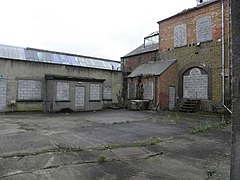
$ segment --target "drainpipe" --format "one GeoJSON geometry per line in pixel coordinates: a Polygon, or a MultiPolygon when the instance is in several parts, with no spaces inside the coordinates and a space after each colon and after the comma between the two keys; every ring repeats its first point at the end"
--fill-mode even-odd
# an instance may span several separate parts
{"type": "Polygon", "coordinates": [[[232,112],[225,104],[225,81],[224,77],[225,73],[225,41],[224,37],[225,33],[225,24],[224,19],[225,21],[224,14],[224,0],[221,0],[221,5],[222,3],[221,7],[222,13],[222,74],[221,72],[222,76],[222,105],[228,112],[232,114],[232,112]]]}
{"type": "MultiPolygon", "coordinates": [[[[230,5],[231,7],[231,2],[232,1],[228,0],[227,6],[228,12],[228,66],[229,72],[228,77],[229,87],[231,87],[231,78],[232,72],[231,74],[232,70],[232,66],[230,58],[231,58],[230,55],[231,48],[230,45],[231,47],[230,40],[230,29],[231,31],[230,22],[231,12],[230,5]]],[[[230,91],[231,94],[231,88],[229,89],[230,91]]]]}
{"type": "Polygon", "coordinates": [[[155,83],[153,84],[155,84],[154,91],[154,102],[155,100],[154,104],[155,108],[154,108],[157,112],[158,108],[158,78],[156,75],[154,79],[155,83]]]}

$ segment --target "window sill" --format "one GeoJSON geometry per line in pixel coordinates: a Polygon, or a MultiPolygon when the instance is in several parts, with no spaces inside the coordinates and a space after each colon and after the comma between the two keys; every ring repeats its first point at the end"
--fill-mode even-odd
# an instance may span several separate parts
{"type": "Polygon", "coordinates": [[[89,100],[89,102],[101,102],[101,100],[89,100]]]}
{"type": "Polygon", "coordinates": [[[112,99],[104,99],[101,101],[112,101],[112,99]]]}
{"type": "Polygon", "coordinates": [[[69,100],[55,100],[55,102],[72,102],[69,100]]]}
{"type": "Polygon", "coordinates": [[[18,102],[43,102],[43,100],[41,99],[31,99],[29,100],[25,99],[21,100],[23,99],[19,99],[15,101],[18,102]]]}

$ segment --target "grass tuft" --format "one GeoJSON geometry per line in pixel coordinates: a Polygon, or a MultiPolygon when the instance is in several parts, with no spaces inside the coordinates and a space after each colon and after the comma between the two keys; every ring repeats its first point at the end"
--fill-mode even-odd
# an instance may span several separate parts
{"type": "Polygon", "coordinates": [[[103,156],[99,156],[97,159],[98,164],[102,164],[106,162],[106,158],[103,156]]]}

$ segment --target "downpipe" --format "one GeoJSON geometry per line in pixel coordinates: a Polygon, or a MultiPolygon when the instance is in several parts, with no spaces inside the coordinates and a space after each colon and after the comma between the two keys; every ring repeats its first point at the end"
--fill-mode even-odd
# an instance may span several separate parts
{"type": "Polygon", "coordinates": [[[225,104],[225,78],[224,80],[225,76],[225,41],[224,37],[225,33],[225,24],[224,19],[225,21],[224,14],[224,0],[221,0],[221,4],[222,16],[222,73],[221,71],[222,77],[222,105],[231,115],[232,113],[232,112],[225,104]]]}

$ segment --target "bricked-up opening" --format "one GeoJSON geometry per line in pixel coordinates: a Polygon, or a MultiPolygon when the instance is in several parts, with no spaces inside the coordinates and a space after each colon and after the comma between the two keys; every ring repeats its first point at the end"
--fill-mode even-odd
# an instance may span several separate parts
{"type": "MultiPolygon", "coordinates": [[[[203,63],[196,62],[192,62],[182,68],[179,72],[179,79],[178,96],[181,98],[187,98],[212,100],[212,87],[213,77],[212,70],[207,64],[203,63]],[[194,89],[187,95],[186,89],[186,85],[184,89],[184,76],[185,78],[185,86],[186,84],[186,80],[188,80],[192,78],[193,83],[191,86],[195,84],[195,89],[194,89]],[[199,69],[200,70],[200,78],[199,78],[196,77],[199,76],[199,74],[194,77],[194,73],[196,74],[199,73],[199,69]],[[201,92],[200,94],[201,89],[200,91],[201,87],[203,89],[205,85],[205,92],[201,92]],[[206,94],[206,81],[207,83],[207,97],[206,94]],[[199,86],[199,88],[200,89],[196,91],[197,86],[199,86]],[[190,74],[191,70],[193,70],[191,76],[190,74]],[[205,95],[200,95],[201,93],[205,93],[205,95]],[[205,79],[206,80],[203,79],[207,77],[207,80],[205,79]],[[205,84],[204,86],[204,83],[204,82],[201,81],[205,81],[205,84]],[[202,85],[198,85],[199,83],[202,85]],[[185,92],[184,94],[184,90],[185,88],[185,92]],[[196,79],[195,80],[193,79],[196,78],[196,79]],[[192,93],[192,95],[189,94],[192,93]],[[197,95],[196,93],[197,91],[197,95]]],[[[187,85],[190,86],[190,84],[187,85]]]]}
{"type": "Polygon", "coordinates": [[[0,111],[5,108],[6,104],[6,96],[7,84],[5,79],[0,79],[0,111]]]}
{"type": "Polygon", "coordinates": [[[196,68],[192,68],[186,71],[183,76],[183,98],[194,99],[208,99],[208,76],[207,72],[200,68],[198,68],[194,67],[196,68]]]}

